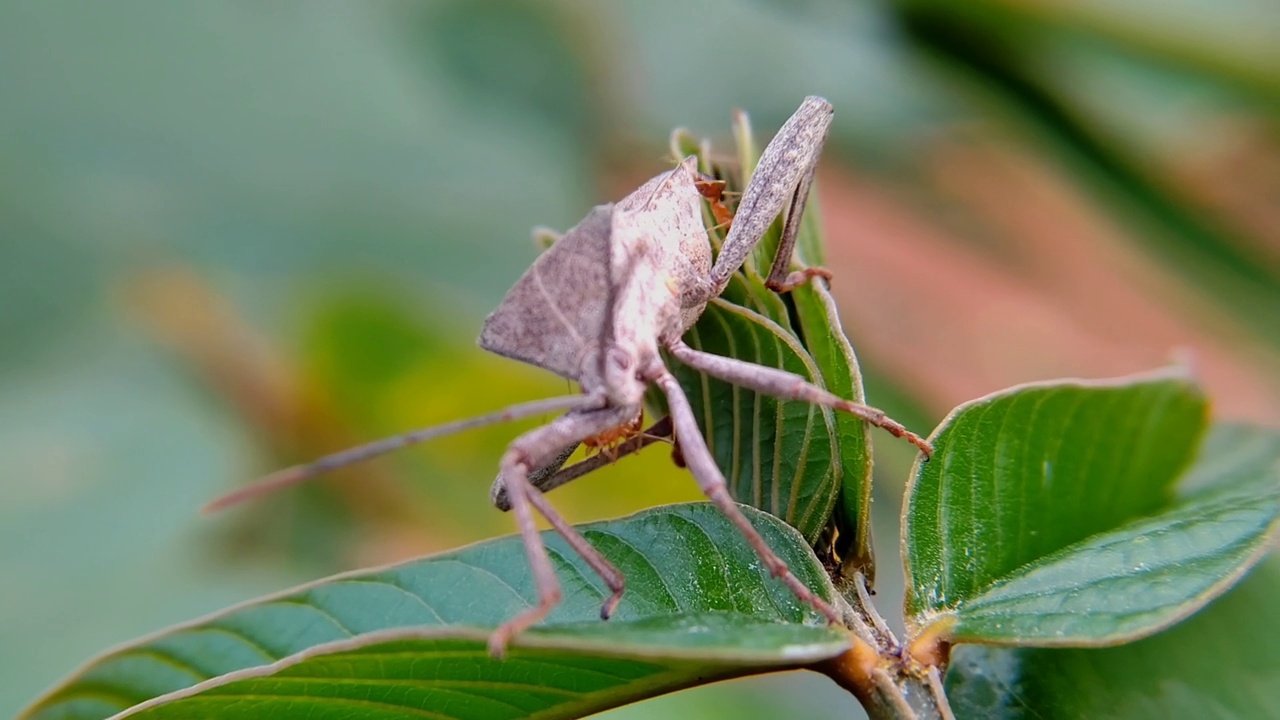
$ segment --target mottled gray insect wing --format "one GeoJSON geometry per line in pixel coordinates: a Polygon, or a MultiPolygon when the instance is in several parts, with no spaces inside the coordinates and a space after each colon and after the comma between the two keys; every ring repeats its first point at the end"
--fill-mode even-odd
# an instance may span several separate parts
{"type": "Polygon", "coordinates": [[[478,341],[481,347],[497,354],[546,369],[570,380],[579,380],[584,356],[596,348],[602,335],[610,292],[610,245],[613,204],[596,206],[581,222],[540,255],[509,291],[501,303],[487,318],[478,341]]]}
{"type": "Polygon", "coordinates": [[[696,157],[691,156],[671,171],[658,175],[617,203],[612,220],[611,261],[618,314],[614,316],[613,339],[632,349],[651,348],[655,353],[657,341],[668,333],[682,334],[684,314],[695,320],[706,301],[695,292],[705,284],[711,265],[711,251],[702,220],[702,199],[695,185],[696,157]],[[625,318],[619,317],[625,308],[625,318]]]}

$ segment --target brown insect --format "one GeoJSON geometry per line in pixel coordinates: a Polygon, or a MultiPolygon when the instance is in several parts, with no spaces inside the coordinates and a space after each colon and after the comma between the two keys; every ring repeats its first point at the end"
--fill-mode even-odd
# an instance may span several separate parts
{"type": "MultiPolygon", "coordinates": [[[[543,491],[568,480],[560,466],[579,444],[630,424],[641,411],[646,389],[655,385],[666,397],[673,432],[685,464],[709,499],[734,523],[773,575],[833,623],[841,622],[838,612],[799,581],[738,509],[700,431],[686,394],[662,360],[661,350],[703,374],[782,399],[810,402],[854,414],[931,453],[929,444],[878,410],[839,397],[790,372],[695,350],[681,340],[712,298],[718,296],[778,215],[786,210],[779,250],[765,284],[782,293],[827,272],[817,267],[791,272],[791,258],[814,170],[831,120],[832,108],[822,97],[807,98],[765,149],[739,203],[734,221],[714,263],[701,212],[702,196],[692,158],[653,178],[618,203],[599,206],[537,258],[486,321],[478,342],[486,350],[546,369],[581,385],[583,393],[515,405],[487,415],[414,431],[328,456],[313,463],[283,470],[211,504],[218,508],[392,450],[477,426],[564,410],[556,420],[516,437],[505,452],[490,496],[498,506],[510,506],[520,530],[537,589],[537,602],[498,627],[489,638],[489,651],[500,656],[514,636],[546,617],[561,597],[560,585],[534,520],[536,510],[597,573],[611,592],[601,607],[601,618],[608,618],[621,600],[625,583],[620,572],[548,504],[543,491]]],[[[623,440],[620,450],[645,438],[623,440]]]]}

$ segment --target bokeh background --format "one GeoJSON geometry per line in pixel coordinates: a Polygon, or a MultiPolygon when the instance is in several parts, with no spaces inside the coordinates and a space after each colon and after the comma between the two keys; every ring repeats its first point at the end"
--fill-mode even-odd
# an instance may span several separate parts
{"type": "MultiPolygon", "coordinates": [[[[1280,11],[1272,0],[883,0],[692,0],[186,3],[0,2],[0,716],[9,714],[93,653],[147,631],[333,571],[400,559],[510,532],[510,519],[486,506],[496,458],[515,428],[491,428],[430,445],[221,517],[197,516],[201,503],[260,473],[368,438],[566,390],[565,382],[477,351],[473,341],[482,319],[535,254],[528,230],[537,223],[562,228],[663,168],[668,130],[680,124],[727,147],[730,110],[746,108],[763,140],[809,93],[829,97],[838,112],[819,181],[836,296],[868,377],[868,398],[923,431],[957,403],[1017,382],[1061,376],[1101,377],[1145,370],[1176,358],[1197,368],[1221,416],[1280,424],[1280,11]]],[[[608,717],[853,717],[861,709],[823,677],[795,673],[723,684],[616,711],[608,717]]],[[[572,520],[617,516],[659,502],[697,499],[694,484],[658,449],[555,493],[572,520]]],[[[877,435],[876,515],[882,599],[899,597],[895,517],[910,452],[877,435]]]]}

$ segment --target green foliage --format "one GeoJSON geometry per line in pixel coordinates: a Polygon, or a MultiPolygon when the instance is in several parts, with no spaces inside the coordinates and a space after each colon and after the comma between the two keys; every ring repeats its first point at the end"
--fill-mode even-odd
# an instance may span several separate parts
{"type": "MultiPolygon", "coordinates": [[[[837,531],[836,551],[846,565],[860,570],[870,577],[874,577],[874,560],[870,541],[872,461],[869,427],[859,419],[844,413],[834,413],[835,438],[833,442],[842,479],[832,522],[837,531]]],[[[838,396],[865,403],[865,398],[860,371],[852,348],[840,324],[834,300],[827,288],[818,283],[795,289],[790,295],[795,308],[799,334],[821,372],[822,385],[838,396]]]]}
{"type": "MultiPolygon", "coordinates": [[[[916,625],[940,623],[952,641],[1036,646],[1083,646],[1111,644],[1145,636],[1189,615],[1224,590],[1258,560],[1280,513],[1280,435],[1242,426],[1219,426],[1214,430],[1176,500],[1148,515],[1121,523],[1021,563],[1008,572],[990,573],[977,561],[964,562],[954,556],[934,571],[945,579],[921,594],[947,601],[916,610],[916,625]],[[948,583],[963,585],[965,590],[949,589],[948,583]]],[[[1032,512],[1035,503],[1026,503],[1026,514],[1000,514],[987,510],[965,517],[962,503],[955,503],[942,514],[993,533],[991,526],[1005,521],[1004,543],[1024,544],[1010,519],[1023,517],[1038,532],[1050,532],[1055,523],[1073,522],[1069,512],[1032,512]]],[[[1003,546],[1000,542],[958,540],[966,559],[1003,546]]],[[[1016,484],[1001,470],[995,483],[1016,484]]],[[[912,573],[918,578],[929,572],[922,566],[912,573]]],[[[1009,453],[1022,452],[1015,442],[1009,453]]]]}
{"type": "MultiPolygon", "coordinates": [[[[703,434],[736,499],[776,515],[801,531],[813,543],[828,521],[840,487],[843,465],[831,454],[839,444],[833,413],[803,402],[783,402],[677,366],[673,370],[689,394],[703,434]]],[[[715,300],[685,338],[693,348],[787,370],[821,383],[817,366],[792,335],[768,319],[739,306],[715,300]]]]}
{"type": "MultiPolygon", "coordinates": [[[[672,365],[695,409],[717,407],[716,397],[733,397],[732,430],[723,431],[736,441],[716,443],[715,434],[708,434],[709,411],[698,416],[700,425],[736,498],[784,518],[814,542],[821,531],[838,528],[838,554],[870,576],[874,574],[870,537],[871,447],[865,424],[854,416],[805,406],[804,423],[779,419],[771,448],[737,442],[738,438],[759,436],[759,407],[793,409],[801,403],[782,403],[692,371],[673,361],[672,365]],[[794,479],[770,470],[781,463],[795,466],[794,479]],[[753,457],[741,457],[749,449],[753,457]]],[[[782,298],[763,284],[782,232],[780,220],[770,228],[721,298],[712,303],[685,339],[692,347],[789,370],[840,396],[864,403],[862,380],[853,349],[843,331],[830,290],[821,283],[805,284],[782,298]]],[[[743,189],[760,154],[745,113],[734,114],[737,168],[719,163],[709,141],[699,141],[687,131],[677,130],[670,139],[673,161],[697,154],[701,172],[727,182],[725,200],[743,189]]],[[[795,263],[800,267],[822,265],[823,247],[816,193],[812,193],[797,241],[795,263]]],[[[713,246],[719,247],[727,233],[709,208],[704,214],[713,246]]]]}
{"type": "MultiPolygon", "coordinates": [[[[519,537],[509,537],[401,565],[341,575],[178,627],[101,656],[44,697],[23,716],[31,720],[103,718],[144,702],[130,717],[153,718],[216,716],[300,718],[359,709],[385,717],[429,714],[450,718],[574,717],[694,683],[810,663],[841,653],[849,642],[761,568],[753,552],[723,515],[706,503],[652,509],[621,520],[583,525],[580,531],[623,572],[628,582],[623,602],[610,622],[599,621],[599,606],[608,593],[589,567],[554,533],[545,535],[566,595],[544,625],[518,639],[506,661],[490,658],[484,646],[489,630],[537,600],[519,537]]],[[[806,584],[830,600],[834,593],[799,534],[770,515],[743,508],[761,533],[806,584]]]]}
{"type": "MultiPolygon", "coordinates": [[[[318,10],[118,2],[107,8],[15,4],[0,11],[0,82],[8,110],[0,144],[0,228],[8,242],[0,267],[0,352],[0,446],[7,461],[0,540],[6,587],[0,631],[0,716],[90,649],[288,582],[396,543],[370,537],[396,520],[447,546],[510,528],[481,498],[510,429],[476,432],[388,464],[413,491],[390,502],[407,520],[367,502],[374,484],[360,484],[320,512],[277,500],[235,537],[192,519],[195,508],[231,481],[341,444],[565,388],[461,350],[462,337],[534,252],[518,243],[531,219],[567,225],[604,192],[588,179],[625,176],[629,142],[675,120],[708,126],[732,104],[746,103],[772,126],[802,93],[824,93],[840,110],[826,167],[853,158],[871,199],[914,216],[888,228],[906,245],[917,221],[966,249],[975,247],[1030,286],[1038,280],[1017,234],[944,185],[938,155],[977,139],[1044,170],[1033,190],[1085,201],[1070,207],[1168,275],[1135,279],[1154,303],[1191,317],[1223,356],[1262,357],[1276,346],[1280,271],[1274,256],[1278,14],[1241,0],[1173,12],[1148,0],[1070,4],[912,0],[854,7],[842,0],[768,4],[750,1],[715,8],[671,2],[615,6],[457,2],[318,10]],[[343,422],[320,429],[273,425],[223,397],[227,370],[272,409],[276,387],[224,364],[172,363],[116,307],[140,267],[178,261],[285,348],[294,320],[317,328],[283,372],[332,404],[343,422]],[[377,302],[333,296],[364,271],[377,276],[377,302]],[[262,553],[262,528],[299,530],[288,554],[262,553]],[[320,297],[318,320],[297,306],[298,284],[320,297]],[[417,320],[448,316],[448,334],[417,320]]],[[[969,405],[937,434],[940,456],[918,468],[906,515],[912,639],[1031,647],[958,646],[946,681],[958,717],[1262,717],[1280,704],[1280,661],[1271,629],[1280,621],[1280,569],[1272,558],[1206,608],[1260,556],[1275,520],[1276,436],[1239,424],[1206,427],[1199,389],[1178,379],[1049,384],[969,405]],[[1119,642],[1160,632],[1113,648],[1044,648],[1119,642]],[[1006,411],[1012,428],[990,427],[1006,411]]],[[[70,717],[103,716],[149,695],[225,671],[239,679],[141,715],[270,715],[283,706],[318,717],[352,715],[334,688],[401,691],[378,711],[392,716],[423,699],[409,686],[482,667],[501,707],[464,695],[493,717],[553,706],[566,716],[709,680],[809,662],[846,646],[828,630],[735,611],[642,616],[603,625],[592,618],[594,593],[576,584],[558,624],[529,634],[505,667],[482,656],[483,627],[341,647],[307,644],[329,624],[257,626],[282,668],[225,637],[194,646],[177,629],[144,641],[176,655],[108,656],[74,681],[70,717]],[[618,674],[593,676],[603,658],[618,674]]],[[[806,409],[761,454],[807,467],[790,477],[740,451],[719,457],[742,499],[778,512],[822,543],[836,530],[836,556],[868,572],[871,456],[862,422],[806,409]]],[[[803,289],[783,300],[763,291],[750,264],[707,323],[731,319],[732,337],[767,339],[777,358],[846,397],[862,399],[860,372],[825,288],[803,289]]],[[[579,485],[629,487],[577,510],[592,518],[693,485],[658,452],[579,485]]],[[[940,385],[890,367],[874,380],[876,403],[899,397],[932,421],[940,385]]],[[[370,589],[347,619],[375,626],[414,621],[413,603],[370,589]]],[[[739,408],[715,406],[703,423],[744,430],[779,405],[740,392],[739,408]]],[[[796,534],[768,537],[820,592],[831,592],[796,534]]],[[[916,326],[910,350],[934,366],[954,365],[916,326]]],[[[1130,345],[1146,317],[1106,326],[1108,347],[1130,345]]],[[[812,203],[798,259],[822,264],[812,203]]],[[[737,579],[755,560],[741,546],[714,578],[737,579]]],[[[781,715],[759,695],[722,713],[781,715]]],[[[254,358],[258,345],[227,343],[226,358],[254,358]]],[[[1080,263],[1101,274],[1115,255],[1097,254],[1080,263]]],[[[920,256],[923,296],[939,269],[920,256]]],[[[895,358],[859,337],[873,363],[895,358]]],[[[1035,234],[1062,219],[1033,212],[1035,234]]],[[[686,376],[695,407],[711,397],[686,376]]],[[[1252,371],[1274,378],[1274,360],[1257,360],[1252,371]]],[[[749,167],[756,151],[741,141],[736,155],[749,167]]],[[[526,571],[507,540],[509,572],[526,571]]],[[[575,487],[556,498],[573,516],[575,487]]],[[[970,312],[952,304],[936,323],[970,312]]]]}
{"type": "Polygon", "coordinates": [[[1194,454],[1206,422],[1206,404],[1200,392],[1187,378],[1165,375],[1106,384],[1056,383],[1011,390],[960,407],[945,421],[934,437],[936,453],[931,461],[920,464],[908,493],[903,530],[909,581],[907,608],[912,617],[933,614],[970,602],[1025,566],[1158,507],[1194,454]]]}
{"type": "MultiPolygon", "coordinates": [[[[771,669],[816,665],[857,646],[897,663],[895,640],[855,623],[853,638],[831,627],[766,573],[733,526],[708,504],[656,508],[622,520],[582,526],[583,535],[625,574],[628,590],[611,623],[595,619],[608,592],[586,564],[554,533],[545,536],[566,596],[543,624],[517,639],[506,661],[488,656],[483,642],[494,627],[537,601],[523,546],[514,536],[392,567],[341,575],[184,625],[103,655],[38,701],[25,717],[91,720],[122,712],[131,717],[245,716],[300,717],[357,709],[393,718],[425,711],[447,718],[574,717],[689,685],[771,669]]],[[[1247,427],[1219,426],[1199,448],[1208,423],[1206,398],[1184,372],[1166,371],[1105,382],[1066,381],[1017,387],[958,407],[933,435],[935,455],[919,462],[907,490],[903,533],[911,656],[919,662],[944,664],[946,649],[956,643],[1042,647],[1108,645],[1150,635],[1205,605],[1256,563],[1280,512],[1280,436],[1247,427]]],[[[709,445],[738,499],[756,508],[749,515],[803,583],[864,619],[877,615],[853,586],[839,599],[811,545],[829,559],[851,558],[855,568],[870,572],[865,472],[844,473],[867,463],[865,432],[843,432],[832,413],[801,403],[780,403],[676,367],[709,445]]],[[[781,301],[764,290],[757,267],[747,264],[726,299],[716,299],[686,338],[694,348],[778,367],[861,398],[857,368],[825,289],[812,286],[781,301]]],[[[1067,656],[967,652],[951,682],[966,707],[1017,708],[1022,693],[1055,693],[1052,687],[1027,688],[1004,675],[1071,659],[1067,656]]],[[[328,329],[342,335],[388,324],[379,308],[356,305],[332,316],[328,329]]],[[[924,679],[902,665],[884,693],[930,698],[924,679]]],[[[880,682],[854,662],[822,667],[853,687],[880,682]]],[[[391,322],[408,357],[421,350],[422,340],[402,320],[391,322]]],[[[861,696],[871,712],[893,716],[897,711],[873,694],[861,696]]],[[[330,369],[365,361],[336,354],[330,369]]]]}
{"type": "Polygon", "coordinates": [[[1019,718],[1080,718],[1121,719],[1143,717],[1197,720],[1204,718],[1261,718],[1274,716],[1277,700],[1276,677],[1280,675],[1280,645],[1272,641],[1280,615],[1280,559],[1272,558],[1259,565],[1236,589],[1185,622],[1157,635],[1122,646],[1099,649],[1065,649],[962,647],[957,652],[947,678],[948,694],[958,717],[980,717],[1004,720],[1019,718]]]}

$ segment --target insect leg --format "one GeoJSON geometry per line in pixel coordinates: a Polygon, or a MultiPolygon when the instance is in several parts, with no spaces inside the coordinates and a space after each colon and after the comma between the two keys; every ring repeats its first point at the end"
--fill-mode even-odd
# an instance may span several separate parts
{"type": "Polygon", "coordinates": [[[567,413],[549,424],[529,431],[515,439],[504,455],[500,466],[509,502],[522,538],[537,590],[537,603],[501,625],[489,637],[489,651],[500,657],[513,637],[544,618],[561,599],[561,588],[533,516],[536,508],[602,578],[612,594],[602,607],[601,614],[606,617],[617,604],[623,590],[622,574],[597,551],[548,504],[528,479],[531,469],[544,466],[564,448],[619,424],[635,414],[635,409],[607,407],[598,410],[567,413]]]}
{"type": "Polygon", "coordinates": [[[841,624],[841,619],[835,609],[798,580],[783,560],[776,555],[763,538],[742,513],[728,492],[725,481],[702,437],[687,398],[675,377],[666,368],[662,368],[653,380],[667,397],[676,437],[680,443],[685,463],[706,495],[729,519],[747,540],[773,576],[779,578],[799,599],[813,607],[833,623],[841,624]]]}
{"type": "MultiPolygon", "coordinates": [[[[581,443],[576,442],[560,450],[550,462],[528,473],[527,479],[531,485],[544,491],[548,491],[569,481],[567,480],[555,484],[554,478],[561,474],[563,466],[577,449],[581,443]]],[[[499,510],[506,512],[511,509],[503,474],[499,472],[491,486],[490,493],[490,501],[499,510]]]]}
{"type": "Polygon", "coordinates": [[[610,618],[621,600],[625,585],[623,576],[620,571],[592,546],[561,516],[547,500],[543,492],[536,487],[529,486],[529,499],[531,503],[566,541],[603,580],[612,593],[603,603],[600,610],[601,619],[606,620],[610,618]]]}
{"type": "Polygon", "coordinates": [[[816,166],[825,136],[825,129],[814,147],[811,155],[804,156],[803,160],[806,165],[791,196],[788,210],[786,214],[780,240],[770,272],[765,281],[767,287],[777,292],[787,292],[815,277],[822,277],[830,281],[832,274],[824,268],[807,268],[793,272],[790,269],[801,221],[807,202],[816,170],[816,166]]]}
{"type": "Polygon", "coordinates": [[[691,368],[730,383],[785,400],[805,401],[853,414],[899,438],[904,439],[916,446],[929,458],[934,449],[927,441],[890,418],[881,410],[841,398],[809,382],[800,375],[777,369],[696,350],[678,339],[668,344],[668,349],[676,359],[691,368]]]}
{"type": "MultiPolygon", "coordinates": [[[[576,445],[557,458],[558,462],[554,462],[529,474],[529,483],[543,492],[549,492],[596,470],[611,464],[617,459],[636,452],[651,444],[670,440],[672,432],[672,425],[669,417],[664,417],[646,429],[638,436],[630,438],[616,448],[612,459],[598,454],[567,467],[562,466],[576,448],[576,445]]],[[[510,510],[511,506],[501,474],[494,484],[491,494],[491,500],[498,509],[505,512],[510,510]]]]}
{"type": "Polygon", "coordinates": [[[738,205],[732,225],[709,276],[711,293],[709,297],[719,295],[783,209],[789,207],[782,238],[767,283],[771,289],[786,289],[812,276],[826,273],[817,269],[788,274],[799,225],[821,149],[825,141],[833,113],[832,106],[823,98],[812,96],[806,99],[765,148],[738,205]]]}
{"type": "Polygon", "coordinates": [[[520,419],[555,411],[601,407],[604,401],[601,397],[577,394],[518,404],[484,415],[433,426],[400,434],[334,453],[307,464],[293,466],[273,473],[247,486],[232,492],[207,504],[202,511],[210,512],[311,479],[324,473],[432,439],[482,426],[520,419]]]}

